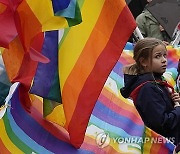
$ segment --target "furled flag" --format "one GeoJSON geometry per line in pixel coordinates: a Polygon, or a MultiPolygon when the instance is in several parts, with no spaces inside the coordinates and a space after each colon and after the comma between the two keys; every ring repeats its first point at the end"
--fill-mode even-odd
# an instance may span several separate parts
{"type": "MultiPolygon", "coordinates": [[[[45,100],[44,105],[46,111],[45,117],[49,120],[59,124],[65,128],[69,134],[71,143],[77,148],[79,148],[83,142],[85,133],[90,116],[99,95],[110,72],[118,60],[126,42],[136,27],[135,21],[124,0],[104,0],[100,1],[94,0],[82,0],[80,5],[82,16],[82,23],[71,28],[65,29],[63,37],[59,44],[58,73],[60,82],[59,86],[62,94],[59,93],[60,103],[58,104],[59,100],[53,100],[47,95],[51,96],[52,86],[55,80],[57,70],[50,68],[46,68],[46,74],[43,68],[37,70],[31,92],[49,100],[45,100]],[[46,83],[43,77],[51,76],[51,78],[46,78],[46,83]]],[[[49,52],[48,55],[53,54],[54,50],[52,45],[53,52],[49,52]]],[[[45,68],[49,64],[44,64],[45,68]]]]}

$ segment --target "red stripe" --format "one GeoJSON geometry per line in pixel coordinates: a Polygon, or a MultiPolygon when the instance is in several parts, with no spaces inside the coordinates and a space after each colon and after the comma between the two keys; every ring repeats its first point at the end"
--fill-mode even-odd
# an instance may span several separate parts
{"type": "Polygon", "coordinates": [[[96,66],[92,71],[85,84],[79,96],[76,108],[73,115],[69,125],[68,129],[70,136],[71,143],[77,148],[79,148],[82,143],[84,139],[84,135],[86,130],[89,119],[95,104],[99,95],[108,76],[110,72],[111,71],[118,60],[125,45],[125,44],[132,33],[136,25],[135,21],[132,16],[127,6],[125,6],[121,13],[119,17],[105,49],[102,52],[97,61],[96,66]]]}
{"type": "Polygon", "coordinates": [[[125,103],[114,95],[113,96],[113,100],[110,101],[107,97],[101,94],[99,98],[99,100],[103,102],[104,106],[105,105],[111,110],[118,114],[120,113],[120,115],[125,117],[129,119],[134,123],[137,125],[144,125],[143,121],[142,120],[137,112],[136,107],[135,109],[133,105],[133,107],[125,103]],[[118,107],[118,105],[114,103],[114,101],[119,104],[120,104],[118,107]],[[131,110],[129,110],[125,108],[129,108],[131,110]],[[112,104],[113,102],[113,106],[112,104]]]}
{"type": "Polygon", "coordinates": [[[2,153],[3,154],[11,154],[9,150],[4,146],[4,144],[0,138],[0,154],[2,153]]]}
{"type": "Polygon", "coordinates": [[[161,144],[161,147],[159,149],[158,154],[163,154],[161,153],[165,154],[168,154],[169,152],[169,148],[168,150],[165,144],[161,144]]]}
{"type": "Polygon", "coordinates": [[[58,139],[63,141],[65,142],[69,142],[69,139],[67,131],[63,128],[62,127],[55,124],[52,124],[52,123],[48,121],[43,118],[41,113],[40,113],[38,109],[36,109],[38,105],[38,108],[42,108],[42,102],[40,100],[36,99],[33,102],[34,105],[31,108],[31,114],[29,114],[34,120],[38,122],[39,126],[40,125],[46,130],[54,136],[58,138],[58,139]]]}
{"type": "MultiPolygon", "coordinates": [[[[24,108],[28,111],[29,111],[31,106],[31,102],[28,94],[32,80],[35,74],[38,63],[38,62],[31,59],[29,52],[25,52],[22,62],[21,66],[16,77],[14,78],[12,82],[20,82],[21,84],[19,88],[19,90],[20,102],[24,102],[22,104],[24,108]]],[[[42,51],[42,47],[44,39],[44,35],[43,33],[39,33],[34,39],[32,43],[32,47],[38,51],[42,51]]]]}

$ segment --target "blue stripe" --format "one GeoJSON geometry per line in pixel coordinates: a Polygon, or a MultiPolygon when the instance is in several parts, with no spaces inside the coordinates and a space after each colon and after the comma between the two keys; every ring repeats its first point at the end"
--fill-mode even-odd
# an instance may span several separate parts
{"type": "Polygon", "coordinates": [[[50,154],[52,153],[48,150],[47,150],[42,146],[41,146],[38,144],[33,140],[26,134],[22,130],[15,122],[13,117],[12,116],[10,112],[10,110],[11,109],[7,108],[7,113],[11,128],[15,134],[16,134],[19,139],[32,149],[39,153],[50,154]]]}
{"type": "MultiPolygon", "coordinates": [[[[93,115],[97,117],[110,124],[120,128],[127,132],[129,135],[136,136],[141,136],[144,132],[144,125],[139,125],[135,123],[130,119],[127,117],[125,117],[111,110],[99,101],[97,101],[96,105],[93,111],[93,115]]],[[[112,103],[112,106],[115,105],[114,107],[118,107],[116,105],[112,103]]]]}
{"type": "Polygon", "coordinates": [[[123,76],[123,70],[122,72],[123,64],[119,62],[117,62],[113,69],[113,71],[121,76],[123,76]]]}
{"type": "Polygon", "coordinates": [[[52,0],[53,8],[53,9],[55,13],[59,11],[60,10],[66,9],[69,5],[71,0],[52,0]]]}
{"type": "Polygon", "coordinates": [[[56,12],[55,15],[63,17],[71,18],[75,18],[75,12],[76,4],[76,0],[71,0],[70,4],[69,5],[66,9],[62,10],[56,12]]]}
{"type": "Polygon", "coordinates": [[[122,87],[124,84],[124,79],[116,73],[113,71],[112,71],[109,76],[109,77],[115,81],[118,87],[118,89],[122,88],[122,87]]]}
{"type": "Polygon", "coordinates": [[[87,150],[81,149],[78,150],[73,147],[72,145],[57,138],[51,134],[46,130],[36,121],[23,109],[19,100],[18,89],[17,89],[11,99],[11,104],[12,108],[11,109],[11,113],[14,119],[14,120],[19,127],[36,142],[50,151],[56,153],[62,153],[84,154],[92,153],[92,152],[87,150]]]}
{"type": "Polygon", "coordinates": [[[106,121],[103,121],[94,115],[91,115],[90,119],[90,123],[94,124],[96,126],[106,131],[111,132],[115,134],[117,134],[117,138],[118,136],[125,137],[131,137],[131,135],[130,135],[122,129],[118,127],[117,127],[105,122],[106,121]]]}

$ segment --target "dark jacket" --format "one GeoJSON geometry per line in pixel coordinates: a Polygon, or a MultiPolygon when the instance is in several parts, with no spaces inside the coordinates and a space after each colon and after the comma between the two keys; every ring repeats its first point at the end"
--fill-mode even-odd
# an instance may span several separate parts
{"type": "MultiPolygon", "coordinates": [[[[140,115],[146,126],[165,137],[169,138],[172,141],[176,140],[175,141],[174,143],[176,144],[180,142],[180,107],[173,108],[173,103],[171,99],[171,98],[166,86],[159,84],[154,83],[156,82],[148,82],[142,86],[137,96],[136,102],[135,105],[140,115]]],[[[154,81],[154,79],[158,80],[162,80],[161,75],[157,74],[154,74],[154,77],[151,73],[145,73],[147,74],[137,75],[129,75],[125,74],[124,77],[125,87],[123,87],[120,91],[123,97],[128,98],[133,90],[138,86],[143,83],[147,81],[154,81]]]]}

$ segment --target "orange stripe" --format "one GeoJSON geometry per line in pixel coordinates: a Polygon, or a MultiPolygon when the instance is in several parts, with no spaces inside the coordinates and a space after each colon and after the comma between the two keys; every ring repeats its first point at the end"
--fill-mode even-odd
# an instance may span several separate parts
{"type": "Polygon", "coordinates": [[[13,79],[17,74],[21,65],[23,59],[24,53],[23,49],[20,42],[19,37],[17,37],[10,43],[9,47],[9,51],[8,49],[5,49],[2,56],[3,56],[3,60],[5,65],[8,76],[11,82],[13,79]]]}
{"type": "Polygon", "coordinates": [[[42,26],[41,24],[34,14],[29,6],[26,1],[22,1],[21,6],[20,4],[17,10],[18,12],[17,20],[19,16],[19,20],[17,28],[18,32],[18,33],[25,51],[28,51],[30,46],[32,42],[32,40],[38,33],[42,31],[42,26]],[[24,13],[24,10],[26,10],[26,13],[24,13]]]}
{"type": "Polygon", "coordinates": [[[105,149],[103,148],[104,149],[99,148],[97,144],[96,143],[95,139],[88,136],[85,136],[85,138],[84,142],[81,147],[83,149],[90,150],[91,152],[98,153],[105,153],[105,149]]]}
{"type": "Polygon", "coordinates": [[[107,145],[109,146],[103,148],[99,148],[95,140],[95,139],[92,138],[88,136],[85,136],[85,138],[84,142],[81,147],[83,150],[83,148],[89,150],[93,151],[91,152],[100,153],[104,153],[113,154],[117,154],[115,153],[119,154],[119,152],[110,145],[107,145]]]}
{"type": "Polygon", "coordinates": [[[109,40],[111,34],[115,24],[125,4],[123,6],[121,1],[116,1],[118,2],[114,3],[113,4],[111,0],[106,0],[103,7],[102,11],[89,39],[82,52],[82,53],[65,83],[62,94],[63,99],[63,103],[65,111],[66,118],[66,128],[68,126],[76,106],[79,95],[89,75],[93,69],[97,59],[106,45],[109,40]],[[69,92],[72,88],[72,84],[77,89],[73,89],[74,91],[69,92]]]}
{"type": "Polygon", "coordinates": [[[0,14],[1,14],[6,10],[7,6],[1,3],[0,4],[0,14]]]}
{"type": "Polygon", "coordinates": [[[122,54],[119,60],[121,63],[121,60],[124,60],[127,64],[131,64],[135,62],[133,59],[133,57],[132,57],[126,53],[122,52],[122,54]]]}
{"type": "Polygon", "coordinates": [[[154,140],[155,138],[154,144],[153,142],[151,148],[150,152],[153,153],[158,154],[161,147],[163,143],[163,141],[159,138],[163,138],[159,136],[156,132],[152,131],[151,132],[151,136],[154,140]],[[156,144],[156,140],[157,138],[157,142],[156,144]],[[159,140],[158,141],[158,139],[159,139],[159,140]],[[158,144],[158,142],[159,142],[159,143],[158,144]]]}
{"type": "Polygon", "coordinates": [[[84,142],[83,141],[83,134],[85,133],[87,125],[88,122],[93,109],[99,95],[108,76],[110,72],[111,71],[118,60],[125,45],[129,37],[132,33],[136,25],[134,19],[129,11],[128,7],[124,7],[123,11],[121,13],[115,26],[112,34],[110,39],[107,44],[100,56],[98,57],[98,61],[96,62],[96,66],[89,75],[88,78],[84,84],[83,88],[80,93],[78,98],[78,102],[77,104],[70,123],[68,129],[71,138],[70,138],[72,143],[75,147],[79,147],[80,143],[84,142]]]}
{"type": "Polygon", "coordinates": [[[8,150],[4,145],[0,137],[0,153],[5,154],[11,154],[8,150]]]}

